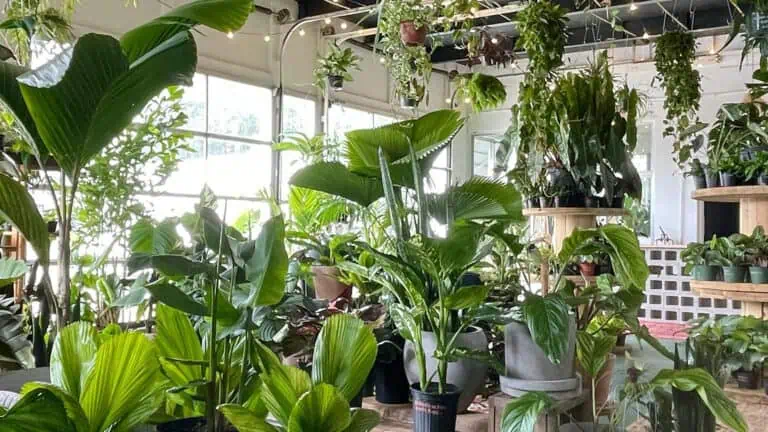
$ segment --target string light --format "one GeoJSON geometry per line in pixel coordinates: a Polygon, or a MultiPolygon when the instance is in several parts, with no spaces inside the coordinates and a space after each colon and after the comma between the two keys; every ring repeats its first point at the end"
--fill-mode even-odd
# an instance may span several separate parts
{"type": "Polygon", "coordinates": [[[498,44],[499,40],[495,37],[494,36],[491,40],[491,43],[494,44],[498,44]]]}
{"type": "Polygon", "coordinates": [[[233,31],[232,33],[231,31],[227,33],[226,36],[229,39],[233,39],[234,37],[233,31]]]}
{"type": "Polygon", "coordinates": [[[299,36],[301,36],[301,37],[305,36],[306,32],[304,29],[301,29],[299,32],[299,36]]]}
{"type": "Polygon", "coordinates": [[[635,11],[639,8],[638,7],[634,2],[630,4],[629,10],[631,11],[635,11]]]}
{"type": "Polygon", "coordinates": [[[646,31],[645,31],[642,36],[643,39],[648,40],[650,37],[649,33],[646,31]]]}
{"type": "Polygon", "coordinates": [[[452,101],[451,98],[446,98],[445,101],[446,104],[450,105],[452,101]]]}
{"type": "Polygon", "coordinates": [[[383,64],[387,61],[386,60],[385,57],[380,57],[379,60],[380,63],[383,64]]]}
{"type": "Polygon", "coordinates": [[[324,24],[330,24],[332,23],[332,19],[330,18],[325,18],[324,22],[326,23],[324,24]]]}
{"type": "Polygon", "coordinates": [[[347,29],[348,26],[346,22],[342,22],[340,26],[342,30],[343,29],[347,29]]]}
{"type": "Polygon", "coordinates": [[[270,42],[271,38],[271,36],[269,35],[265,35],[264,37],[264,41],[266,42],[270,42]]]}

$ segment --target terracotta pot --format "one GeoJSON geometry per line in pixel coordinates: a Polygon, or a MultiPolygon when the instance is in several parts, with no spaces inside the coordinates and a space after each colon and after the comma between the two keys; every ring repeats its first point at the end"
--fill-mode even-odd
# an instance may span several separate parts
{"type": "MultiPolygon", "coordinates": [[[[611,381],[616,359],[616,354],[609,354],[605,364],[599,373],[599,377],[596,383],[594,400],[598,409],[604,406],[609,399],[611,391],[611,381]]],[[[591,391],[592,381],[592,377],[587,373],[583,369],[577,362],[577,367],[583,378],[583,388],[591,391]]]]}
{"type": "Polygon", "coordinates": [[[582,262],[584,263],[579,263],[579,269],[582,275],[588,277],[595,276],[596,272],[596,267],[597,267],[596,263],[590,263],[582,262]]]}
{"type": "Polygon", "coordinates": [[[339,281],[340,273],[338,268],[331,266],[313,266],[312,269],[315,292],[316,299],[325,299],[332,301],[340,297],[351,298],[352,287],[339,281]]]}
{"type": "Polygon", "coordinates": [[[405,45],[414,46],[422,45],[426,42],[427,30],[426,26],[416,27],[413,21],[405,21],[400,23],[400,32],[401,40],[405,45]]]}

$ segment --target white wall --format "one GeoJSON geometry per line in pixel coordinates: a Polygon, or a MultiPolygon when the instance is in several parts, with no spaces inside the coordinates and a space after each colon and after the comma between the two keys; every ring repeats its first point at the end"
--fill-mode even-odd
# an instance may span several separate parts
{"type": "MultiPolygon", "coordinates": [[[[663,121],[665,114],[663,107],[663,91],[652,80],[656,73],[654,64],[648,60],[652,54],[649,45],[633,49],[613,49],[608,52],[615,65],[613,69],[616,76],[647,94],[649,100],[647,116],[641,121],[652,123],[653,139],[651,146],[651,167],[652,173],[651,202],[653,238],[660,236],[659,225],[676,242],[686,243],[697,240],[699,235],[699,204],[690,198],[693,188],[691,180],[683,177],[672,159],[672,141],[663,139],[663,121]],[[620,62],[630,62],[634,63],[621,65],[620,62]]],[[[713,45],[718,48],[724,39],[707,37],[699,40],[699,51],[703,55],[698,62],[701,66],[703,95],[701,103],[700,118],[706,122],[712,121],[720,105],[727,102],[739,102],[745,94],[744,84],[750,80],[752,71],[757,68],[757,57],[747,59],[741,72],[738,67],[742,45],[736,42],[724,53],[720,62],[708,54],[713,45]]],[[[470,135],[502,134],[508,125],[510,116],[509,107],[517,98],[517,89],[521,76],[500,77],[507,87],[509,96],[507,105],[501,109],[470,116],[470,135]]],[[[457,176],[471,175],[471,141],[466,141],[460,149],[468,163],[457,176]]],[[[569,55],[569,64],[583,65],[587,55],[569,55]]],[[[517,72],[508,68],[501,75],[517,72]]]]}

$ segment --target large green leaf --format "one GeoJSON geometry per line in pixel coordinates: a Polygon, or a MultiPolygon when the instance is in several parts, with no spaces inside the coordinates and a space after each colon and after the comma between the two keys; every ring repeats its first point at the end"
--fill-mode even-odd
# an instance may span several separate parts
{"type": "Polygon", "coordinates": [[[28,269],[27,264],[23,261],[5,258],[1,258],[0,261],[0,286],[5,286],[23,277],[26,273],[28,269]]]}
{"type": "Polygon", "coordinates": [[[196,261],[182,255],[175,255],[171,254],[165,255],[152,255],[141,253],[135,253],[130,256],[127,263],[129,272],[133,272],[145,269],[154,269],[167,276],[172,277],[192,276],[198,274],[207,273],[211,273],[215,270],[214,266],[208,263],[196,261]]]}
{"type": "Polygon", "coordinates": [[[534,428],[541,414],[545,412],[553,406],[554,402],[548,394],[541,392],[529,392],[509,402],[505,408],[502,418],[501,432],[533,432],[534,428]]]}
{"type": "Polygon", "coordinates": [[[145,286],[155,299],[173,308],[192,315],[203,316],[209,316],[210,312],[207,306],[195,300],[185,293],[178,287],[167,282],[159,281],[145,286]]]}
{"type": "Polygon", "coordinates": [[[278,429],[268,423],[268,422],[251,411],[241,406],[232,404],[227,404],[218,406],[218,409],[232,425],[236,427],[239,432],[278,432],[278,429]]]}
{"type": "Polygon", "coordinates": [[[160,365],[157,350],[154,345],[145,335],[137,333],[125,333],[112,338],[99,348],[94,365],[85,383],[80,400],[81,405],[90,423],[91,432],[103,432],[108,430],[121,431],[130,431],[134,427],[146,421],[157,409],[162,400],[158,398],[159,392],[160,365]]]}
{"type": "Polygon", "coordinates": [[[580,331],[577,335],[577,357],[580,365],[589,376],[596,380],[603,379],[603,377],[598,376],[607,361],[607,357],[616,345],[616,337],[601,333],[595,334],[591,334],[587,331],[580,331]]]}
{"type": "Polygon", "coordinates": [[[15,298],[0,295],[0,358],[5,357],[5,360],[11,361],[15,360],[21,368],[31,368],[35,367],[35,360],[32,350],[32,343],[28,340],[29,333],[25,331],[24,316],[19,312],[20,306],[16,304],[15,298]]]}
{"type": "Polygon", "coordinates": [[[491,287],[482,285],[480,286],[466,286],[458,288],[444,299],[445,305],[446,308],[457,310],[470,308],[478,306],[484,302],[491,287]]]}
{"type": "Polygon", "coordinates": [[[315,343],[312,372],[312,376],[314,384],[325,383],[335,386],[348,401],[352,400],[359,392],[364,384],[374,364],[377,352],[377,342],[372,330],[360,319],[351,315],[339,314],[331,317],[326,321],[315,343]]]}
{"type": "Polygon", "coordinates": [[[511,185],[498,180],[482,177],[473,177],[466,182],[450,188],[443,194],[428,196],[428,205],[431,215],[443,224],[450,220],[471,219],[503,219],[513,221],[523,221],[522,208],[522,199],[520,193],[511,185]]]}
{"type": "Polygon", "coordinates": [[[70,178],[77,178],[80,170],[137,116],[149,100],[166,87],[173,85],[190,85],[196,66],[196,47],[190,33],[180,33],[151,51],[141,60],[130,67],[118,41],[110,36],[90,34],[81,37],[76,44],[40,68],[20,76],[21,90],[32,118],[46,147],[70,178]]]}
{"type": "Polygon", "coordinates": [[[289,422],[293,409],[296,405],[300,397],[311,389],[312,385],[311,379],[307,373],[297,368],[281,365],[271,368],[270,373],[262,375],[263,386],[262,389],[262,395],[265,405],[270,413],[283,425],[287,426],[289,422]]]}
{"type": "Polygon", "coordinates": [[[353,173],[339,162],[321,162],[303,168],[296,172],[289,181],[291,185],[322,192],[341,197],[366,207],[383,197],[383,190],[381,181],[375,177],[365,176],[353,173]]]}
{"type": "Polygon", "coordinates": [[[44,388],[37,388],[27,393],[4,414],[0,418],[0,430],[7,432],[78,432],[68,417],[64,404],[53,392],[44,388]]]}
{"type": "Polygon", "coordinates": [[[349,405],[340,391],[330,384],[318,384],[300,398],[292,411],[288,425],[287,432],[342,432],[349,426],[351,419],[349,405]]]}
{"type": "Polygon", "coordinates": [[[41,264],[47,264],[49,257],[49,247],[50,243],[46,224],[39,212],[33,199],[24,186],[6,175],[0,174],[0,219],[7,221],[16,228],[33,247],[41,264]]]}
{"type": "Polygon", "coordinates": [[[560,295],[549,295],[545,297],[531,295],[526,298],[521,308],[531,335],[533,339],[544,352],[552,363],[559,364],[567,348],[569,327],[568,306],[560,295]]]}
{"type": "MultiPolygon", "coordinates": [[[[177,359],[194,360],[204,360],[203,352],[201,343],[187,315],[173,308],[160,304],[157,308],[157,332],[155,341],[160,356],[177,359]]],[[[203,377],[201,367],[197,365],[183,364],[176,362],[163,362],[163,371],[175,385],[183,385],[203,377]]]]}
{"type": "Polygon", "coordinates": [[[78,400],[82,392],[83,385],[92,368],[97,351],[97,341],[98,333],[91,323],[85,322],[77,322],[66,327],[57,335],[51,355],[51,364],[50,368],[51,382],[64,390],[78,400]]]}
{"type": "Polygon", "coordinates": [[[124,34],[121,40],[121,44],[130,62],[135,62],[151,50],[175,35],[189,30],[193,27],[201,24],[223,32],[236,32],[245,24],[252,10],[252,0],[198,0],[187,3],[172,10],[161,17],[155,19],[124,34]]]}
{"type": "Polygon", "coordinates": [[[61,401],[69,419],[74,426],[76,431],[89,431],[89,425],[88,420],[77,398],[68,393],[63,389],[53,384],[37,382],[28,382],[22,387],[21,392],[22,396],[42,389],[50,392],[61,401]]]}
{"type": "Polygon", "coordinates": [[[640,248],[637,236],[631,229],[618,225],[605,225],[599,229],[601,237],[610,245],[609,252],[611,262],[617,277],[625,287],[633,286],[635,290],[644,291],[646,281],[649,275],[649,270],[645,258],[645,254],[640,248]]]}
{"type": "Polygon", "coordinates": [[[139,221],[131,228],[130,237],[130,249],[132,253],[143,253],[155,255],[166,254],[170,254],[176,251],[181,244],[181,239],[176,231],[176,222],[172,220],[166,220],[156,225],[149,219],[144,219],[139,221]]]}
{"type": "Polygon", "coordinates": [[[25,103],[19,84],[16,78],[29,71],[27,69],[8,62],[0,62],[0,99],[4,109],[15,117],[18,122],[23,138],[30,144],[35,152],[40,156],[45,156],[47,152],[37,131],[37,127],[34,122],[25,103]]]}
{"type": "Polygon", "coordinates": [[[369,432],[379,424],[381,420],[381,417],[378,412],[370,409],[357,408],[352,410],[351,415],[351,421],[345,432],[369,432]]]}
{"type": "Polygon", "coordinates": [[[720,422],[737,432],[748,432],[748,427],[734,402],[730,400],[710,374],[703,369],[697,368],[696,369],[674,370],[663,369],[653,378],[649,384],[654,387],[670,385],[684,392],[696,391],[704,403],[720,422]]]}
{"type": "Polygon", "coordinates": [[[253,254],[245,263],[245,276],[248,283],[239,285],[242,288],[246,288],[249,292],[247,304],[253,307],[260,306],[269,306],[277,303],[283,298],[285,287],[285,280],[288,269],[288,257],[285,247],[285,229],[283,216],[275,216],[265,223],[255,242],[253,254]]]}

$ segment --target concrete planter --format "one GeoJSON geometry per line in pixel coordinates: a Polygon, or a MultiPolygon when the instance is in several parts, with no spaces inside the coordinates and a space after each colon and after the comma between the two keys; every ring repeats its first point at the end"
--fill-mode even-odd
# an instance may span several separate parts
{"type": "MultiPolygon", "coordinates": [[[[484,363],[476,360],[462,359],[456,362],[449,363],[447,373],[447,383],[457,386],[461,391],[458,406],[458,413],[466,411],[477,393],[484,385],[488,366],[484,363]]],[[[472,327],[469,331],[457,336],[457,346],[474,350],[487,350],[488,342],[484,333],[480,328],[472,327]]],[[[419,369],[412,342],[406,342],[404,349],[404,365],[406,374],[411,385],[419,382],[419,369]]],[[[432,357],[436,347],[435,337],[433,332],[422,331],[423,345],[426,357],[427,376],[431,376],[437,369],[437,360],[432,357]]]]}

